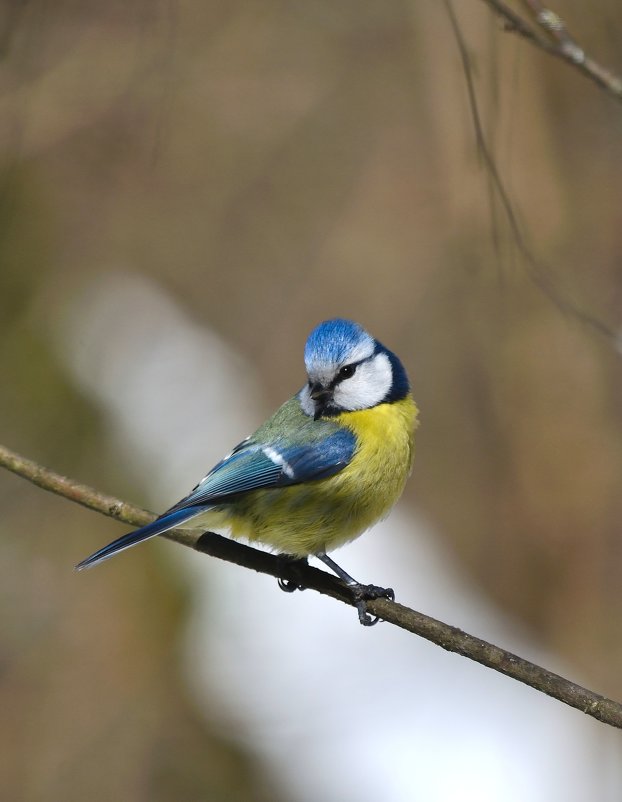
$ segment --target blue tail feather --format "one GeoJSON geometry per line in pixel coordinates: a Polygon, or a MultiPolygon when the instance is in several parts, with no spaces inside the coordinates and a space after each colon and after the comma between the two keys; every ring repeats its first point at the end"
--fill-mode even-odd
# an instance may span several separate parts
{"type": "Polygon", "coordinates": [[[174,511],[159,518],[147,525],[122,536],[100,549],[76,565],[76,571],[91,567],[136,544],[170,530],[195,517],[204,510],[200,507],[192,507],[174,511]]]}

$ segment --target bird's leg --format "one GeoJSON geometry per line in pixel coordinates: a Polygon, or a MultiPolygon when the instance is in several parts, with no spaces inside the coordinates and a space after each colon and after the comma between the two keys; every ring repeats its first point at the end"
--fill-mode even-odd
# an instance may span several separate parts
{"type": "Polygon", "coordinates": [[[351,588],[358,613],[360,623],[364,626],[371,626],[376,624],[380,618],[377,617],[373,618],[367,613],[366,602],[372,600],[380,598],[395,599],[395,595],[392,588],[384,588],[374,585],[365,585],[357,581],[336,563],[325,553],[317,553],[315,556],[329,568],[344,582],[351,588]]]}
{"type": "Polygon", "coordinates": [[[297,590],[305,590],[300,573],[300,569],[308,565],[306,556],[301,558],[294,555],[286,554],[279,554],[278,557],[282,564],[282,571],[290,574],[292,578],[286,579],[282,577],[278,577],[278,584],[281,590],[291,593],[297,590]]]}

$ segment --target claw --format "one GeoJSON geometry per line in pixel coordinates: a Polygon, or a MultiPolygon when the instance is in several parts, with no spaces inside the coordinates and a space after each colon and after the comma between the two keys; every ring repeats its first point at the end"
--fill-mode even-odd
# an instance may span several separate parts
{"type": "Polygon", "coordinates": [[[380,619],[378,616],[373,617],[367,612],[366,605],[366,601],[362,600],[355,604],[358,613],[359,621],[362,626],[370,627],[376,625],[380,619]]]}
{"type": "Polygon", "coordinates": [[[323,552],[314,555],[331,569],[352,591],[353,595],[353,600],[358,612],[360,623],[364,626],[373,626],[380,620],[379,617],[373,617],[368,614],[366,608],[366,602],[372,600],[380,598],[386,598],[394,602],[395,594],[392,588],[384,588],[373,585],[364,585],[358,582],[354,579],[329,557],[323,552]]]}
{"type": "Polygon", "coordinates": [[[386,598],[392,601],[395,601],[395,594],[392,588],[384,588],[373,585],[363,585],[358,583],[351,586],[353,592],[355,604],[361,625],[366,626],[374,626],[381,619],[377,616],[373,618],[367,611],[367,601],[374,600],[380,598],[386,598]]]}
{"type": "Polygon", "coordinates": [[[304,587],[293,580],[284,579],[279,576],[278,580],[278,585],[281,590],[288,593],[292,593],[298,590],[304,590],[304,587]]]}
{"type": "Polygon", "coordinates": [[[282,568],[283,572],[287,572],[291,574],[292,578],[287,578],[279,577],[277,581],[280,589],[285,592],[292,593],[298,590],[305,590],[305,587],[300,576],[300,569],[308,564],[306,558],[300,558],[284,554],[279,556],[283,564],[282,568]]]}

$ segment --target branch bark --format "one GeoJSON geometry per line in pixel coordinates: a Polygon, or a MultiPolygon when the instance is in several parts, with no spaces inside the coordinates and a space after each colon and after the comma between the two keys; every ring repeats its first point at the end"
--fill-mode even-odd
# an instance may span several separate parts
{"type": "MultiPolygon", "coordinates": [[[[366,603],[369,611],[385,621],[426,639],[449,651],[459,654],[510,677],[614,727],[622,728],[622,704],[578,685],[523,658],[447,624],[395,602],[383,598],[366,603]]],[[[211,532],[200,534],[172,530],[164,536],[198,551],[283,580],[303,584],[306,589],[313,590],[347,604],[354,605],[355,601],[349,588],[337,578],[312,566],[289,563],[281,557],[255,549],[211,532]]],[[[156,518],[153,513],[127,503],[56,473],[0,445],[0,466],[46,490],[132,526],[141,526],[156,518]]]]}

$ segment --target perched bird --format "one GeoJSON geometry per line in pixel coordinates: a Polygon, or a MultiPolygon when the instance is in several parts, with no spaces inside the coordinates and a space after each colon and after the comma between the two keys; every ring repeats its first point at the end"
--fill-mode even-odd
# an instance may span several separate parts
{"type": "Polygon", "coordinates": [[[373,623],[365,611],[365,600],[383,595],[392,597],[392,591],[358,583],[325,554],[352,540],[388,513],[401,494],[412,467],[414,431],[417,423],[417,408],[411,396],[407,375],[398,357],[356,323],[345,319],[332,319],[319,324],[308,337],[304,354],[308,382],[296,395],[281,406],[270,419],[213,468],[191,493],[153,522],[108,544],[77,565],[78,570],[92,566],[142,541],[175,528],[228,528],[232,536],[260,542],[296,559],[315,555],[355,590],[361,623],[373,623]]]}

